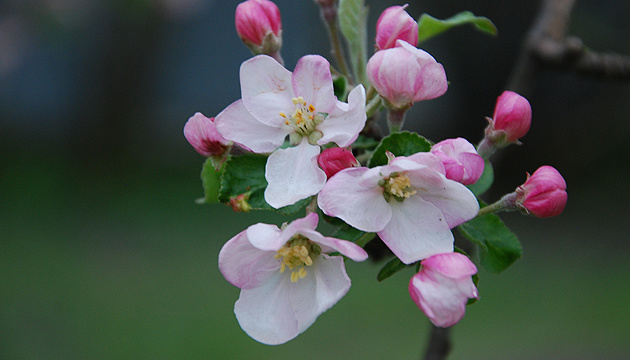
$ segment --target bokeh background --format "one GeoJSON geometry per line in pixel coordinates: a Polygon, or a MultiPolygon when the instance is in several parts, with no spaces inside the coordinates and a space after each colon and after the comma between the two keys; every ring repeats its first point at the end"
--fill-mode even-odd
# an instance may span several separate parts
{"type": "MultiPolygon", "coordinates": [[[[217,254],[225,241],[249,225],[261,221],[279,224],[289,219],[273,213],[237,214],[222,204],[198,206],[193,201],[202,196],[199,174],[203,160],[188,144],[181,133],[186,120],[198,110],[211,117],[240,97],[238,67],[250,54],[236,36],[232,20],[237,1],[200,0],[2,0],[0,4],[0,359],[271,359],[297,357],[304,359],[417,359],[424,350],[430,323],[408,297],[407,284],[412,272],[405,271],[379,284],[375,279],[382,263],[347,264],[354,285],[347,296],[294,341],[274,347],[258,344],[241,331],[231,309],[239,291],[224,280],[217,269],[217,254]]],[[[497,181],[485,199],[492,202],[524,181],[526,174],[545,164],[556,166],[568,182],[569,202],[560,217],[542,220],[506,213],[503,220],[520,236],[525,257],[499,276],[481,270],[480,301],[468,308],[465,319],[453,329],[453,359],[626,359],[630,357],[630,251],[629,190],[630,82],[581,76],[559,69],[543,69],[529,98],[533,109],[533,125],[522,146],[512,146],[493,158],[497,181]]],[[[504,90],[525,35],[536,14],[540,1],[410,1],[408,12],[415,18],[425,12],[442,19],[465,9],[492,19],[500,31],[495,38],[463,26],[422,44],[445,68],[451,85],[442,98],[416,105],[405,126],[434,140],[462,136],[478,143],[497,96],[504,90]]],[[[580,0],[574,10],[570,31],[594,50],[630,54],[630,2],[622,0],[580,0]]],[[[327,39],[313,1],[276,0],[283,16],[284,58],[289,69],[306,53],[328,54],[327,39]]],[[[381,11],[397,2],[369,0],[371,31],[381,11]]]]}

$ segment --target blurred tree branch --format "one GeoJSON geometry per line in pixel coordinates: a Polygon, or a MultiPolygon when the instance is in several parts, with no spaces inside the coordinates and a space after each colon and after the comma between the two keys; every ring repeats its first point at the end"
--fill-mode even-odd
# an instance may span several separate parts
{"type": "Polygon", "coordinates": [[[523,43],[519,58],[510,78],[507,89],[515,91],[527,97],[531,92],[535,82],[537,72],[544,66],[552,66],[581,74],[617,79],[630,79],[630,56],[626,56],[612,53],[601,53],[590,51],[578,37],[567,35],[567,31],[574,5],[576,0],[543,0],[542,6],[536,19],[523,43]]]}
{"type": "MultiPolygon", "coordinates": [[[[630,56],[608,53],[600,53],[589,50],[578,37],[572,36],[567,34],[573,8],[577,0],[543,0],[541,7],[535,20],[522,44],[518,60],[513,69],[506,89],[515,91],[526,97],[530,96],[535,85],[538,73],[542,68],[551,66],[566,71],[570,71],[580,74],[616,79],[630,80],[630,56]]],[[[431,332],[424,358],[426,360],[441,360],[446,359],[451,349],[450,334],[450,328],[439,328],[431,325],[431,332]]]]}

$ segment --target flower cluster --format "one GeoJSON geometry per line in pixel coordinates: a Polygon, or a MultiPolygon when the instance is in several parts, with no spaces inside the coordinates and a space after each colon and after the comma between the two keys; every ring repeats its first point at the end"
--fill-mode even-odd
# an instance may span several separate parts
{"type": "MultiPolygon", "coordinates": [[[[238,211],[274,209],[286,214],[305,209],[307,215],[279,226],[257,222],[228,240],[219,252],[219,269],[227,281],[242,290],[233,310],[242,329],[255,340],[267,344],[280,344],[295,338],[347,293],[352,283],[345,269],[344,257],[361,262],[369,257],[363,246],[372,239],[383,242],[399,266],[384,266],[378,278],[385,278],[402,269],[415,266],[417,270],[409,282],[410,297],[436,327],[451,327],[463,318],[468,300],[480,297],[473,278],[478,268],[462,250],[455,247],[452,228],[483,222],[468,238],[477,244],[488,226],[494,226],[490,243],[504,234],[512,235],[507,228],[495,226],[494,211],[519,210],[542,218],[560,214],[566,202],[566,182],[554,168],[542,167],[513,192],[494,204],[480,208],[478,197],[493,181],[488,165],[491,153],[523,137],[531,125],[531,107],[526,99],[511,91],[500,96],[483,140],[477,147],[460,137],[434,143],[416,134],[400,131],[408,109],[415,103],[440,97],[449,88],[444,67],[426,52],[418,48],[418,23],[405,11],[407,5],[390,7],[381,14],[376,27],[375,52],[366,63],[356,63],[351,74],[343,57],[336,58],[338,69],[321,55],[305,55],[298,60],[293,72],[285,68],[280,55],[282,30],[279,8],[270,0],[247,0],[236,7],[236,30],[254,55],[240,66],[241,97],[211,119],[197,112],[184,126],[184,136],[198,153],[213,160],[202,173],[207,202],[218,200],[238,211]],[[382,139],[369,129],[376,127],[378,108],[385,108],[391,134],[382,139]],[[334,236],[326,236],[316,230],[321,217],[337,230],[334,236]],[[204,171],[210,165],[216,171],[204,171]]],[[[337,1],[318,1],[324,22],[328,27],[334,47],[336,35],[337,1]]],[[[512,259],[520,257],[507,253],[500,241],[484,249],[512,259]]]]}

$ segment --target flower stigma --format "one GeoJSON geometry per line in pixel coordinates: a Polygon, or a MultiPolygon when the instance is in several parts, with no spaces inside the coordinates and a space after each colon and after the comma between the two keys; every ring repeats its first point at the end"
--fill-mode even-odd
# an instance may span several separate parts
{"type": "Polygon", "coordinates": [[[417,193],[417,191],[412,187],[408,176],[403,174],[393,173],[390,176],[380,180],[377,185],[381,186],[384,190],[384,196],[387,201],[392,197],[396,200],[400,202],[409,197],[417,193]]]}
{"type": "Polygon", "coordinates": [[[292,283],[296,283],[298,280],[306,277],[307,273],[306,267],[313,266],[313,260],[311,256],[312,255],[316,256],[321,254],[321,250],[320,246],[312,242],[307,238],[301,235],[297,234],[280,249],[279,249],[274,257],[280,260],[281,266],[279,272],[284,273],[287,267],[291,270],[290,278],[292,283]]]}
{"type": "Polygon", "coordinates": [[[307,103],[302,96],[293,98],[292,101],[295,106],[295,110],[292,115],[288,116],[282,112],[278,114],[285,119],[284,122],[285,125],[291,127],[293,131],[290,135],[290,140],[292,145],[296,145],[300,143],[305,135],[311,145],[317,145],[317,141],[323,137],[323,133],[315,128],[324,121],[324,114],[316,112],[314,105],[307,103]]]}

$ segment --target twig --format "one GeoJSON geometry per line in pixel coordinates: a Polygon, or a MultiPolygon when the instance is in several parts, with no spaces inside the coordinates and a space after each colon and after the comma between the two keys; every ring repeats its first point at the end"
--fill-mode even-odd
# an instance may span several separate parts
{"type": "Polygon", "coordinates": [[[451,328],[442,328],[431,325],[431,332],[427,348],[425,355],[424,360],[444,360],[447,356],[450,351],[451,347],[450,338],[450,334],[451,328]]]}
{"type": "Polygon", "coordinates": [[[531,94],[537,72],[544,66],[554,66],[561,69],[584,75],[590,75],[618,79],[630,79],[630,56],[608,53],[598,53],[589,50],[578,37],[567,35],[567,30],[575,0],[544,0],[540,11],[525,40],[517,63],[511,77],[507,88],[516,91],[525,96],[531,94]]]}

